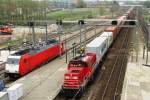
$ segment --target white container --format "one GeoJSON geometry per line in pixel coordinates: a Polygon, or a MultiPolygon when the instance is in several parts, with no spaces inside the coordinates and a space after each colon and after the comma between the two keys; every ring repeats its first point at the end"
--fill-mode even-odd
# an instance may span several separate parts
{"type": "Polygon", "coordinates": [[[102,37],[107,37],[108,41],[108,48],[110,46],[113,41],[113,33],[111,32],[104,32],[99,36],[102,37]]]}
{"type": "Polygon", "coordinates": [[[9,100],[8,93],[6,92],[0,92],[0,100],[9,100]]]}
{"type": "Polygon", "coordinates": [[[86,46],[86,53],[96,53],[97,64],[100,60],[101,60],[103,56],[106,52],[112,42],[113,37],[112,36],[112,31],[111,33],[107,32],[109,33],[103,32],[100,36],[96,38],[88,44],[86,46]]]}
{"type": "Polygon", "coordinates": [[[20,84],[16,84],[7,89],[8,94],[9,98],[9,100],[17,100],[21,97],[23,96],[23,85],[19,83],[20,84]]]}

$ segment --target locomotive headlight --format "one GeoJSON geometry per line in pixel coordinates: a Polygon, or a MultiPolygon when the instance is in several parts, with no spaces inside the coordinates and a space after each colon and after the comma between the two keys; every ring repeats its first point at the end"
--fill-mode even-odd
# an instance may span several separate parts
{"type": "Polygon", "coordinates": [[[78,77],[77,76],[73,76],[72,79],[78,79],[78,77]]]}
{"type": "Polygon", "coordinates": [[[69,79],[70,77],[69,76],[65,76],[65,79],[69,79]]]}

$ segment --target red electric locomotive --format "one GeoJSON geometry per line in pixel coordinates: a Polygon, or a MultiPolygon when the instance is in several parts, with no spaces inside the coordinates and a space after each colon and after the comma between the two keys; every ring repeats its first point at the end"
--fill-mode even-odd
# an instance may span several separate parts
{"type": "Polygon", "coordinates": [[[8,75],[12,76],[12,75],[14,76],[15,74],[23,76],[24,75],[30,72],[41,65],[42,64],[43,64],[56,57],[63,53],[64,53],[64,51],[63,42],[59,43],[59,42],[55,40],[50,40],[52,41],[48,41],[48,45],[45,46],[45,44],[42,48],[42,46],[35,48],[28,49],[22,50],[19,51],[9,56],[8,57],[6,64],[6,65],[5,69],[8,75]]]}

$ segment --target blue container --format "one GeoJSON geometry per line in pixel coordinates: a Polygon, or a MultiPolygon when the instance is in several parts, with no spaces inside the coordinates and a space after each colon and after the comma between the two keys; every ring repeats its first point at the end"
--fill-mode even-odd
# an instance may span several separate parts
{"type": "Polygon", "coordinates": [[[4,81],[2,80],[0,80],[0,91],[4,90],[5,86],[4,81]]]}

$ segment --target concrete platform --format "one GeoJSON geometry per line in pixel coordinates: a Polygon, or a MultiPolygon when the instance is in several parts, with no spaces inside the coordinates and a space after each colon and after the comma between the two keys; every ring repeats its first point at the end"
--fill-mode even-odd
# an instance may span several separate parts
{"type": "MultiPolygon", "coordinates": [[[[133,53],[134,57],[130,57],[129,61],[128,62],[125,78],[124,83],[123,89],[121,97],[121,100],[150,100],[150,67],[142,65],[145,64],[146,64],[146,53],[145,52],[145,57],[143,60],[143,44],[140,44],[138,45],[140,49],[139,50],[138,55],[137,57],[135,53],[134,55],[133,53]],[[136,57],[138,58],[136,62],[136,57]]],[[[148,58],[148,62],[147,64],[150,65],[150,52],[148,58]]]]}
{"type": "Polygon", "coordinates": [[[67,65],[67,63],[65,63],[65,61],[59,58],[56,58],[56,60],[54,60],[49,63],[48,64],[41,67],[37,69],[25,76],[19,79],[10,85],[17,83],[23,83],[24,89],[24,95],[22,99],[20,100],[53,100],[55,97],[59,92],[61,88],[61,86],[63,82],[63,74],[64,74],[66,70],[65,69],[67,65]]]}

